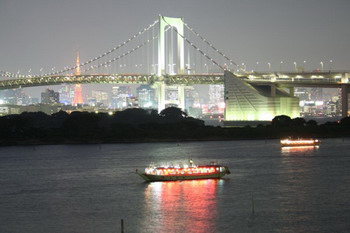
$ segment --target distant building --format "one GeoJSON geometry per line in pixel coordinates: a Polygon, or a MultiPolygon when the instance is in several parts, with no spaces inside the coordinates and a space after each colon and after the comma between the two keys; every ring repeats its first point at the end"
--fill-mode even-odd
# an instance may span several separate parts
{"type": "Polygon", "coordinates": [[[75,88],[70,85],[64,85],[64,86],[60,88],[58,92],[59,92],[60,102],[66,105],[72,105],[73,103],[74,98],[74,94],[75,88]]]}
{"type": "Polygon", "coordinates": [[[185,110],[189,112],[187,113],[190,113],[189,109],[194,107],[195,104],[198,99],[199,94],[197,93],[199,92],[195,91],[193,87],[191,88],[186,88],[185,91],[185,110]]]}
{"type": "Polygon", "coordinates": [[[132,97],[131,91],[131,87],[129,86],[115,86],[113,87],[112,87],[111,106],[112,108],[117,109],[126,109],[128,106],[128,102],[130,97],[132,97]]]}
{"type": "Polygon", "coordinates": [[[5,105],[0,105],[0,116],[10,115],[13,114],[17,114],[21,113],[20,111],[20,107],[22,106],[14,105],[7,104],[5,105]]]}
{"type": "Polygon", "coordinates": [[[317,101],[321,101],[325,100],[323,98],[323,88],[311,88],[311,100],[317,101]]]}
{"type": "Polygon", "coordinates": [[[29,96],[25,94],[24,90],[20,88],[16,89],[14,89],[4,90],[0,91],[0,103],[6,104],[19,105],[24,105],[29,104],[30,100],[29,96]]]}
{"type": "Polygon", "coordinates": [[[294,95],[299,98],[300,101],[309,101],[311,99],[310,88],[295,88],[294,95]]]}
{"type": "Polygon", "coordinates": [[[221,107],[224,106],[224,85],[209,85],[209,112],[212,113],[218,114],[218,113],[222,114],[224,111],[225,110],[221,107]]]}
{"type": "MultiPolygon", "coordinates": [[[[96,104],[96,106],[108,106],[108,93],[103,91],[98,90],[96,91],[93,90],[92,93],[92,99],[94,99],[96,104]]],[[[94,104],[93,106],[95,106],[94,104]]]]}
{"type": "Polygon", "coordinates": [[[211,104],[215,103],[224,102],[224,85],[209,85],[209,103],[211,104]]]}
{"type": "Polygon", "coordinates": [[[30,98],[30,103],[28,104],[36,105],[34,104],[39,104],[39,98],[30,98]]]}
{"type": "Polygon", "coordinates": [[[127,100],[127,107],[130,108],[138,108],[139,106],[138,98],[134,97],[129,97],[127,100]]]}
{"type": "Polygon", "coordinates": [[[148,85],[141,85],[141,86],[137,88],[138,104],[139,107],[142,108],[152,108],[156,107],[155,102],[155,90],[148,85]]]}
{"type": "Polygon", "coordinates": [[[54,91],[55,90],[46,89],[46,91],[41,93],[41,103],[46,104],[54,104],[59,103],[59,93],[54,91]]]}

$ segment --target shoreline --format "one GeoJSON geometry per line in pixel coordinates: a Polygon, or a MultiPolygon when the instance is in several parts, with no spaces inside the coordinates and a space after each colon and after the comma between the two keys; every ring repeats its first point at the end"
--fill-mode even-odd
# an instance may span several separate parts
{"type": "MultiPolygon", "coordinates": [[[[196,142],[200,142],[223,141],[239,141],[262,140],[280,140],[280,138],[274,137],[264,138],[260,138],[219,138],[189,139],[149,139],[133,140],[129,139],[123,140],[117,140],[113,141],[107,140],[86,140],[88,141],[80,140],[75,140],[55,142],[48,141],[34,140],[30,140],[11,142],[5,143],[0,141],[0,147],[23,146],[35,146],[58,145],[91,145],[114,144],[126,144],[149,143],[177,143],[196,142]]],[[[337,136],[331,137],[316,137],[319,139],[331,139],[342,138],[343,140],[348,137],[337,136]]]]}

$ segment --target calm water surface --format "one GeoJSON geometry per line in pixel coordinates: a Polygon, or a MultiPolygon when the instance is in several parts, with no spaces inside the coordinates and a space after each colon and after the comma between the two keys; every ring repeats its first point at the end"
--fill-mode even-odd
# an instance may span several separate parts
{"type": "Polygon", "coordinates": [[[95,145],[71,145],[24,147],[0,147],[0,233],[18,232],[33,233],[111,233],[120,232],[120,219],[124,219],[125,232],[194,232],[335,232],[350,232],[350,139],[325,139],[319,148],[281,149],[277,140],[265,141],[236,141],[214,142],[129,144],[95,145]],[[191,157],[196,163],[205,164],[214,160],[229,167],[232,173],[223,180],[206,180],[146,183],[134,173],[135,169],[141,170],[152,162],[160,164],[171,161],[175,164],[179,162],[185,162],[191,157]]]}

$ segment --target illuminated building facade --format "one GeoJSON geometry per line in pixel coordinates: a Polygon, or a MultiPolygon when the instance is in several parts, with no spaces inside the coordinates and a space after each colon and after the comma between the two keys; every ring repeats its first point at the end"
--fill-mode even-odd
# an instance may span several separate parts
{"type": "Polygon", "coordinates": [[[148,85],[139,85],[141,86],[136,89],[138,98],[138,106],[141,108],[154,108],[156,107],[155,102],[155,90],[148,85]]]}
{"type": "Polygon", "coordinates": [[[108,93],[103,91],[97,90],[93,90],[92,93],[92,98],[90,99],[93,99],[95,103],[96,104],[92,106],[108,106],[108,93]]]}
{"type": "Polygon", "coordinates": [[[114,86],[113,88],[112,86],[112,91],[111,104],[112,108],[119,109],[124,109],[128,108],[128,106],[129,98],[132,97],[131,91],[131,87],[129,86],[114,86]]]}
{"type": "Polygon", "coordinates": [[[225,105],[224,102],[224,85],[209,85],[209,109],[208,109],[210,113],[219,114],[223,114],[224,112],[225,105]]]}
{"type": "Polygon", "coordinates": [[[237,77],[232,73],[226,70],[224,79],[225,85],[225,121],[227,121],[227,125],[229,125],[229,121],[271,121],[276,115],[286,115],[292,118],[299,117],[300,115],[299,99],[282,90],[279,89],[272,84],[268,86],[254,86],[245,82],[237,77]]]}
{"type": "Polygon", "coordinates": [[[31,104],[31,98],[25,93],[23,89],[19,88],[15,89],[1,90],[0,93],[0,104],[5,104],[22,105],[31,104]]]}
{"type": "Polygon", "coordinates": [[[69,85],[65,85],[61,87],[58,92],[59,92],[60,96],[60,102],[66,105],[72,105],[73,103],[74,98],[75,94],[75,88],[69,85]]]}

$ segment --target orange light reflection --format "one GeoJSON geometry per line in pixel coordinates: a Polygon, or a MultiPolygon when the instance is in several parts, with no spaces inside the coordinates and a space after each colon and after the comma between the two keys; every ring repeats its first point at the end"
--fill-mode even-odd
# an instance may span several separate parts
{"type": "Polygon", "coordinates": [[[215,232],[217,212],[217,207],[216,194],[218,185],[223,182],[222,180],[210,179],[205,180],[173,181],[167,182],[154,182],[149,184],[145,190],[145,215],[144,228],[147,229],[146,232],[191,232],[195,233],[206,232],[215,232]]]}
{"type": "Polygon", "coordinates": [[[313,146],[296,146],[286,147],[282,147],[282,151],[283,153],[298,152],[304,152],[317,150],[319,147],[320,146],[315,146],[311,145],[313,146]]]}

